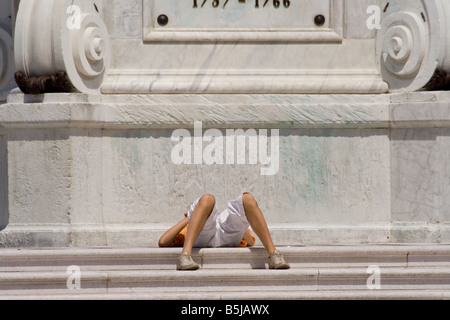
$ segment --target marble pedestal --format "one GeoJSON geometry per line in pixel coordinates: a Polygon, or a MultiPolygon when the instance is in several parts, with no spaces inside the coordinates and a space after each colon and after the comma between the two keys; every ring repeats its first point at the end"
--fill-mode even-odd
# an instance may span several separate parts
{"type": "Polygon", "coordinates": [[[448,196],[449,93],[442,91],[450,84],[450,37],[447,31],[450,6],[446,0],[369,0],[227,1],[127,0],[0,0],[0,246],[155,246],[162,232],[182,218],[187,206],[203,193],[213,193],[222,209],[229,199],[244,191],[253,192],[265,214],[276,244],[283,245],[330,243],[449,242],[449,214],[448,196]],[[267,163],[259,152],[253,159],[248,145],[248,160],[213,162],[193,154],[182,161],[173,157],[179,133],[210,139],[208,143],[200,139],[200,154],[214,150],[211,137],[235,130],[253,134],[260,149],[261,133],[270,132],[276,135],[276,164],[267,176],[267,163]]]}
{"type": "Polygon", "coordinates": [[[156,246],[158,238],[165,229],[180,220],[190,202],[203,193],[212,193],[216,196],[219,207],[223,208],[228,200],[244,190],[253,193],[265,214],[275,241],[278,245],[290,245],[331,243],[448,242],[450,213],[448,192],[449,170],[450,92],[424,92],[404,94],[372,95],[121,95],[50,94],[33,96],[12,93],[7,103],[0,105],[1,140],[0,144],[2,188],[0,244],[4,246],[156,246]],[[262,164],[174,164],[170,155],[175,144],[171,138],[176,129],[185,128],[194,134],[194,121],[202,121],[203,131],[216,128],[225,134],[226,129],[279,129],[279,170],[273,175],[261,175],[262,164]]]}

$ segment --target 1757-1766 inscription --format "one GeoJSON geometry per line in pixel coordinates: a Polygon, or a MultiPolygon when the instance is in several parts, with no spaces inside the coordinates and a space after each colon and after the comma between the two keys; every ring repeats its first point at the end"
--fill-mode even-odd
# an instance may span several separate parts
{"type": "MultiPolygon", "coordinates": [[[[274,8],[281,8],[279,7],[289,8],[291,3],[290,4],[290,0],[253,0],[255,1],[247,0],[238,0],[239,3],[247,4],[248,3],[254,3],[254,7],[257,8],[264,8],[269,5],[273,5],[274,8]]],[[[203,8],[209,2],[211,2],[212,7],[217,8],[221,6],[225,8],[230,1],[231,0],[214,0],[210,1],[206,0],[193,0],[193,7],[196,8],[203,8]]]]}
{"type": "MultiPolygon", "coordinates": [[[[198,38],[192,40],[203,40],[207,38],[219,40],[230,35],[205,35],[206,32],[229,32],[233,33],[240,32],[239,37],[245,40],[251,40],[243,33],[266,32],[272,33],[289,32],[297,34],[306,30],[312,30],[317,31],[318,26],[323,29],[333,28],[332,24],[335,5],[332,0],[315,0],[312,5],[310,0],[188,0],[184,1],[166,0],[146,0],[145,4],[144,25],[150,27],[149,32],[168,32],[173,34],[167,34],[159,40],[179,38],[177,39],[186,41],[186,37],[180,37],[172,32],[193,32],[197,33],[198,38]]],[[[286,37],[270,36],[269,38],[286,40],[286,37]]],[[[269,40],[259,35],[257,39],[269,40]]]]}

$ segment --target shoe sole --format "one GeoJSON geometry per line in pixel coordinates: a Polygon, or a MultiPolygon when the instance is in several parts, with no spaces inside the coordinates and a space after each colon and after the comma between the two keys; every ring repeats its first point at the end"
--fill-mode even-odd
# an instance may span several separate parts
{"type": "Polygon", "coordinates": [[[177,270],[182,271],[194,271],[199,269],[199,266],[197,265],[191,265],[187,266],[179,267],[177,265],[177,270]]]}
{"type": "Polygon", "coordinates": [[[287,264],[284,264],[280,265],[276,267],[269,267],[269,269],[276,270],[283,270],[290,269],[290,266],[287,264]]]}

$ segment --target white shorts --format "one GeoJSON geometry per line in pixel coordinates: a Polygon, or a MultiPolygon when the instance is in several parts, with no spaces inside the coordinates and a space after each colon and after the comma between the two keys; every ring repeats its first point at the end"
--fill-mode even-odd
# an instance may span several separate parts
{"type": "MultiPolygon", "coordinates": [[[[211,214],[207,220],[203,229],[199,235],[194,245],[195,248],[216,247],[237,247],[241,241],[245,232],[249,227],[249,223],[246,216],[243,205],[243,193],[239,197],[234,200],[229,201],[227,209],[221,212],[220,212],[216,203],[211,214]]],[[[200,199],[200,197],[192,203],[187,213],[189,221],[194,210],[200,199]]]]}

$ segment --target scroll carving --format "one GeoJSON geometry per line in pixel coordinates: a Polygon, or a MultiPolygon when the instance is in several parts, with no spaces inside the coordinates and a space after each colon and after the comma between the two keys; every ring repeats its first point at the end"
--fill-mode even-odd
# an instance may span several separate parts
{"type": "Polygon", "coordinates": [[[30,92],[75,91],[90,94],[98,94],[107,72],[110,56],[110,43],[108,31],[100,15],[98,7],[92,0],[79,1],[63,0],[21,0],[16,24],[15,41],[15,56],[16,70],[21,73],[15,75],[23,90],[30,92]]]}
{"type": "Polygon", "coordinates": [[[406,0],[391,1],[386,8],[380,29],[377,34],[377,59],[383,79],[388,83],[391,92],[405,91],[429,90],[443,87],[448,82],[446,74],[450,71],[450,67],[449,35],[447,31],[446,17],[450,14],[450,7],[446,0],[413,1],[406,0]]]}

